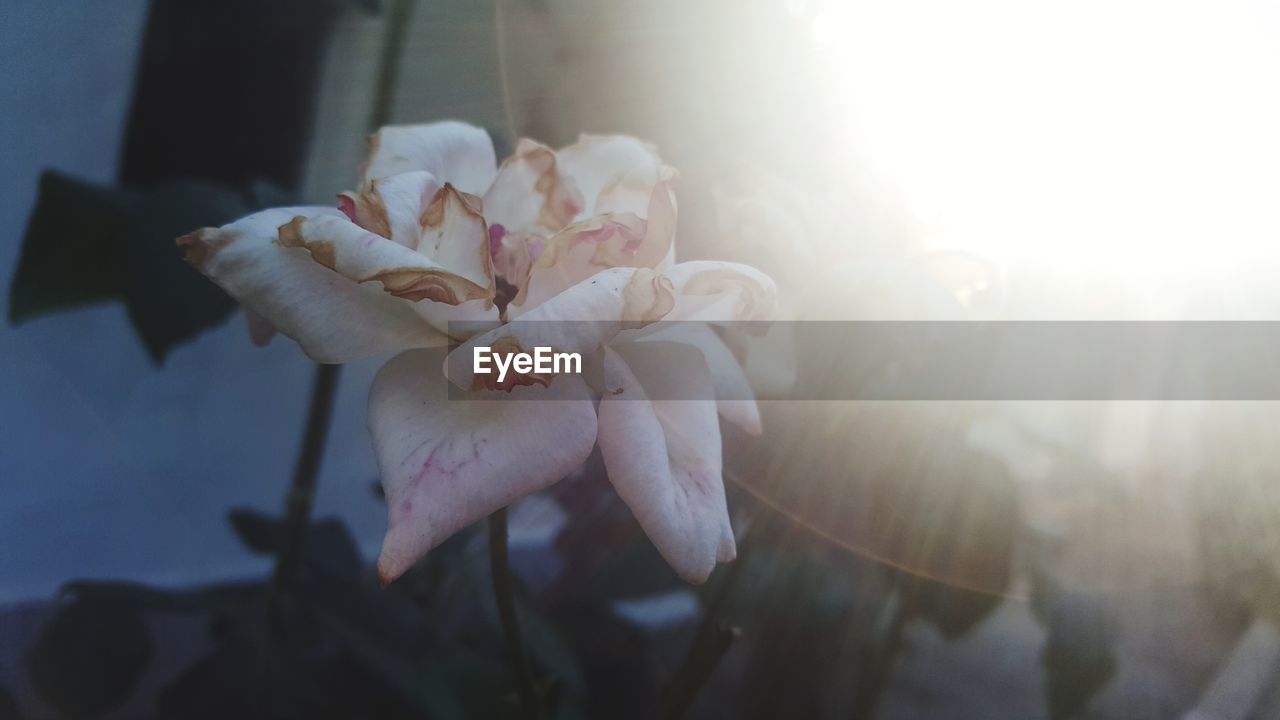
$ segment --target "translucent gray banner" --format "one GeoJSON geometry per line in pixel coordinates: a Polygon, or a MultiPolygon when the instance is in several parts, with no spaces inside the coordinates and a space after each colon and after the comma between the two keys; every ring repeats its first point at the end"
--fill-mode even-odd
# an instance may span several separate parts
{"type": "MultiPolygon", "coordinates": [[[[816,322],[730,323],[658,322],[640,328],[611,323],[517,321],[476,334],[475,326],[455,325],[455,337],[472,337],[456,347],[450,367],[462,367],[478,345],[508,351],[546,347],[558,352],[581,350],[583,378],[597,391],[622,396],[617,387],[629,372],[644,391],[629,397],[652,400],[743,400],[755,397],[788,400],[962,401],[1045,400],[1280,400],[1280,322],[1181,321],[1177,322],[1016,321],[1012,322],[816,322]],[[603,339],[610,353],[597,349],[596,338],[603,339]]],[[[475,376],[455,378],[464,386],[479,387],[491,378],[475,376]]],[[[518,385],[551,383],[553,374],[523,379],[518,385]]],[[[496,394],[452,391],[451,397],[473,399],[496,394]]],[[[534,400],[539,393],[516,393],[534,400]]]]}

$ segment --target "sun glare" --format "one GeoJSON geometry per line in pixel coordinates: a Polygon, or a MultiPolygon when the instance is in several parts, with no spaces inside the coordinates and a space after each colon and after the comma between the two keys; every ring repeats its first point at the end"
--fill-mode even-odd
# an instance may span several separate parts
{"type": "Polygon", "coordinates": [[[1137,273],[1207,268],[1226,269],[1280,253],[1280,64],[1272,37],[1280,27],[1280,12],[1259,2],[1219,1],[1088,0],[1072,3],[1018,0],[910,0],[890,3],[835,3],[812,17],[812,38],[824,71],[855,131],[852,140],[866,148],[875,164],[898,184],[913,212],[938,233],[932,244],[963,248],[1006,262],[1037,262],[1082,269],[1094,267],[1137,273]]]}

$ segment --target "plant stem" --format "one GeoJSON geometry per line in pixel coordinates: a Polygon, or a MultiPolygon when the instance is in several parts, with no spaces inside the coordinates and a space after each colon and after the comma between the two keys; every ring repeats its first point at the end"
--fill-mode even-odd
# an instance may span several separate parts
{"type": "Polygon", "coordinates": [[[375,132],[391,120],[393,100],[400,75],[401,63],[405,42],[411,23],[415,0],[392,0],[386,12],[386,20],[379,74],[369,120],[370,132],[375,132]]]}
{"type": "Polygon", "coordinates": [[[281,550],[277,556],[272,589],[277,593],[292,589],[296,583],[301,563],[311,516],[314,494],[333,407],[340,367],[336,365],[318,365],[315,374],[304,436],[289,491],[286,497],[286,515],[281,550]]]}
{"type": "Polygon", "coordinates": [[[765,517],[758,513],[743,531],[737,559],[728,566],[703,614],[699,627],[682,662],[663,696],[664,716],[670,720],[682,718],[702,687],[714,672],[724,654],[741,634],[739,629],[718,620],[732,588],[736,585],[759,530],[755,525],[765,522],[765,517]]]}
{"type": "Polygon", "coordinates": [[[540,720],[543,716],[531,663],[525,649],[516,608],[514,590],[510,570],[508,550],[508,514],[504,507],[489,516],[489,551],[492,581],[496,604],[508,648],[509,660],[521,699],[524,717],[528,720],[540,720]]]}

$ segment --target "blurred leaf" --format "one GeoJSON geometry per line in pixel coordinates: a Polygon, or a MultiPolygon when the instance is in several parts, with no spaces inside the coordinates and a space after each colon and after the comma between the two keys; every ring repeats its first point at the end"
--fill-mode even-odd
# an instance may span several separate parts
{"type": "Polygon", "coordinates": [[[116,297],[118,293],[119,258],[116,251],[124,245],[132,215],[138,200],[136,193],[90,185],[52,171],[46,171],[40,178],[36,204],[28,224],[17,269],[11,282],[9,322],[15,324],[43,314],[116,297]]]}
{"type": "Polygon", "coordinates": [[[124,604],[142,612],[197,613],[239,612],[261,601],[264,595],[262,583],[250,582],[221,584],[198,590],[182,591],[155,589],[139,583],[119,581],[78,581],[69,583],[63,587],[63,594],[92,602],[124,604]]]}
{"type": "Polygon", "coordinates": [[[123,300],[136,331],[153,359],[159,364],[171,348],[224,319],[236,305],[233,300],[184,262],[173,241],[181,235],[201,227],[222,225],[252,212],[265,202],[280,203],[284,193],[260,182],[247,192],[197,180],[179,181],[145,191],[111,188],[83,181],[48,170],[41,176],[37,201],[24,235],[20,260],[10,286],[10,323],[18,324],[40,316],[88,304],[118,299],[123,300]]]}
{"type": "Polygon", "coordinates": [[[152,643],[142,618],[135,606],[118,598],[84,596],[62,606],[42,629],[39,636],[26,655],[26,666],[33,688],[43,700],[64,714],[74,717],[92,717],[107,712],[125,701],[132,693],[152,654],[152,643]]]}
{"type": "MultiPolygon", "coordinates": [[[[327,518],[311,524],[307,537],[305,558],[308,564],[332,575],[344,577],[354,577],[360,574],[364,566],[359,550],[345,525],[337,518],[327,518]]],[[[239,537],[249,549],[258,554],[275,554],[279,552],[284,534],[284,521],[248,508],[235,508],[228,513],[229,521],[239,537]]]]}
{"type": "Polygon", "coordinates": [[[1046,629],[1048,637],[1042,656],[1049,716],[1054,720],[1066,720],[1081,714],[1092,698],[1114,674],[1116,663],[1114,647],[1117,634],[1115,619],[1099,598],[1076,592],[1064,591],[1049,579],[1041,577],[1037,581],[1031,607],[1046,629]]]}

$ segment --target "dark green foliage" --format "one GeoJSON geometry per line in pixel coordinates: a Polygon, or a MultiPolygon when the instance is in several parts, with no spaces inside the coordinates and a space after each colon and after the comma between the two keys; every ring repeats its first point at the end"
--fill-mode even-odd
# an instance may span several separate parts
{"type": "Polygon", "coordinates": [[[268,204],[283,201],[280,192],[262,184],[246,192],[197,180],[170,183],[145,192],[99,186],[47,170],[41,177],[38,197],[24,236],[20,260],[10,286],[10,323],[17,324],[54,312],[112,300],[122,300],[137,333],[153,359],[159,364],[172,348],[225,319],[236,303],[184,262],[174,242],[176,237],[201,227],[223,225],[268,204]]]}
{"type": "Polygon", "coordinates": [[[136,606],[117,596],[76,596],[67,604],[59,608],[27,653],[26,668],[34,688],[42,699],[65,715],[76,718],[95,717],[111,710],[126,700],[133,692],[152,655],[152,643],[146,626],[136,606]]]}

